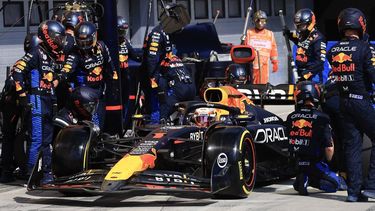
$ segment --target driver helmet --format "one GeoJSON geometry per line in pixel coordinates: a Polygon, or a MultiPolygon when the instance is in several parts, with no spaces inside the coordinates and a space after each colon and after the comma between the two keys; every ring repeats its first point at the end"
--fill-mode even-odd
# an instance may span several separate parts
{"type": "Polygon", "coordinates": [[[86,51],[93,49],[94,46],[95,48],[97,41],[97,32],[96,25],[90,22],[80,22],[75,29],[75,36],[77,45],[81,50],[86,51]]]}
{"type": "Polygon", "coordinates": [[[314,106],[317,106],[320,101],[320,89],[318,85],[311,81],[301,81],[303,82],[299,82],[296,86],[296,89],[294,93],[295,98],[297,106],[298,105],[304,105],[307,100],[310,100],[313,104],[314,102],[314,106]]]}
{"type": "Polygon", "coordinates": [[[315,27],[316,23],[316,20],[315,15],[311,9],[306,8],[298,11],[297,12],[294,17],[294,23],[297,33],[297,35],[298,33],[300,38],[304,38],[305,39],[315,27]]]}
{"type": "Polygon", "coordinates": [[[226,71],[226,74],[227,82],[231,84],[235,84],[237,85],[242,84],[246,84],[247,80],[247,74],[246,70],[244,66],[239,64],[232,64],[230,65],[229,65],[226,71]]]}
{"type": "Polygon", "coordinates": [[[65,27],[59,22],[52,20],[48,20],[41,23],[38,28],[38,37],[41,41],[41,44],[50,52],[58,53],[58,52],[62,51],[65,45],[66,37],[65,31],[65,27]]]}
{"type": "Polygon", "coordinates": [[[368,36],[366,32],[366,18],[364,14],[359,9],[355,8],[346,8],[340,12],[337,23],[338,23],[338,28],[341,36],[344,36],[344,31],[348,29],[352,29],[357,30],[361,38],[367,38],[364,36],[368,36]]]}
{"type": "Polygon", "coordinates": [[[216,113],[214,108],[200,108],[196,109],[193,115],[193,121],[197,126],[202,127],[207,127],[211,125],[215,120],[216,116],[216,113]]]}
{"type": "Polygon", "coordinates": [[[72,105],[74,113],[78,115],[78,119],[83,120],[91,120],[93,115],[96,113],[100,96],[99,92],[96,90],[89,87],[84,86],[76,88],[71,95],[72,105]]]}

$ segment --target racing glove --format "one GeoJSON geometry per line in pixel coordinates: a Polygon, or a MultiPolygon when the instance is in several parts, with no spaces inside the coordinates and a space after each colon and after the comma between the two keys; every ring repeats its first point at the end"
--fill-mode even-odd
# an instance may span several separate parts
{"type": "Polygon", "coordinates": [[[278,61],[277,60],[273,60],[272,63],[273,67],[272,72],[274,72],[274,73],[278,71],[278,61]]]}
{"type": "Polygon", "coordinates": [[[31,108],[31,107],[28,101],[27,96],[19,96],[18,100],[18,104],[20,107],[22,111],[23,113],[24,111],[24,114],[28,112],[31,108]]]}

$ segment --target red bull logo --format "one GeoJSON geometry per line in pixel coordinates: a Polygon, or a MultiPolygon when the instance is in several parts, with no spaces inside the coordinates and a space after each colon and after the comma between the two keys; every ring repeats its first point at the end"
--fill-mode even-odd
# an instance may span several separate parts
{"type": "Polygon", "coordinates": [[[338,54],[334,56],[332,56],[332,62],[341,63],[348,62],[352,62],[352,54],[350,54],[350,56],[346,54],[341,52],[341,53],[338,54]]]}
{"type": "Polygon", "coordinates": [[[297,50],[297,54],[304,55],[305,55],[305,50],[302,48],[298,48],[297,50]]]}
{"type": "Polygon", "coordinates": [[[312,123],[304,119],[299,119],[301,120],[297,120],[292,122],[292,126],[293,128],[296,127],[301,129],[306,127],[311,128],[312,128],[312,123]]]}
{"type": "Polygon", "coordinates": [[[128,56],[126,55],[119,55],[119,60],[120,62],[124,62],[128,60],[128,56]]]}
{"type": "Polygon", "coordinates": [[[92,72],[96,75],[100,75],[102,71],[102,67],[95,67],[93,71],[92,72]]]}
{"type": "Polygon", "coordinates": [[[53,75],[50,71],[49,73],[45,74],[47,73],[42,74],[44,75],[43,78],[43,79],[49,81],[47,82],[52,82],[53,78],[53,75]]]}

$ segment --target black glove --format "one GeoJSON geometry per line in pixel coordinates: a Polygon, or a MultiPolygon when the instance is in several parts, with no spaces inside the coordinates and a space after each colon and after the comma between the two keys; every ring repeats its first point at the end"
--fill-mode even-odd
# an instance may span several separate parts
{"type": "Polygon", "coordinates": [[[288,28],[284,28],[283,31],[283,36],[286,36],[291,37],[291,32],[288,28]]]}
{"type": "Polygon", "coordinates": [[[31,108],[31,107],[26,96],[21,97],[21,95],[18,99],[18,105],[20,106],[22,113],[23,111],[25,115],[31,108]]]}

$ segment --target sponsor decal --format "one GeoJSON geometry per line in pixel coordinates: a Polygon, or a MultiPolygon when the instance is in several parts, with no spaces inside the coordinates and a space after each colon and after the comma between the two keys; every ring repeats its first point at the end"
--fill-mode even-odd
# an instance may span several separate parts
{"type": "Polygon", "coordinates": [[[103,75],[102,74],[98,76],[87,76],[87,81],[90,82],[97,82],[102,80],[103,79],[103,75]]]}
{"type": "Polygon", "coordinates": [[[312,130],[299,129],[296,131],[290,131],[290,136],[296,136],[303,137],[307,137],[311,138],[312,136],[312,130]]]}
{"type": "Polygon", "coordinates": [[[158,51],[158,48],[154,47],[150,47],[149,50],[152,51],[158,51]]]}
{"type": "Polygon", "coordinates": [[[238,161],[239,172],[239,176],[240,178],[238,179],[243,180],[243,176],[242,165],[242,161],[238,161]]]}
{"type": "Polygon", "coordinates": [[[17,92],[22,90],[22,86],[21,86],[19,81],[15,81],[16,89],[17,92]]]}
{"type": "Polygon", "coordinates": [[[119,79],[118,78],[118,76],[116,71],[113,71],[113,77],[111,77],[115,80],[119,79]]]}
{"type": "Polygon", "coordinates": [[[158,47],[160,45],[156,42],[152,42],[151,45],[153,47],[158,47]]]}
{"type": "Polygon", "coordinates": [[[355,52],[357,47],[355,46],[337,46],[339,47],[335,47],[331,48],[331,52],[355,52]]]}
{"type": "Polygon", "coordinates": [[[298,145],[302,146],[300,145],[305,146],[309,146],[309,144],[310,140],[308,139],[290,139],[289,142],[289,144],[294,145],[298,145]]]}
{"type": "Polygon", "coordinates": [[[278,141],[283,141],[288,139],[285,134],[285,132],[283,128],[282,127],[278,127],[276,128],[262,128],[257,130],[254,140],[255,143],[266,143],[278,141]]]}
{"type": "Polygon", "coordinates": [[[156,174],[155,179],[156,181],[161,182],[166,182],[171,183],[169,182],[180,183],[188,183],[193,185],[195,184],[194,181],[196,179],[189,178],[187,175],[183,174],[182,175],[176,174],[169,174],[163,173],[165,174],[156,174]]]}
{"type": "Polygon", "coordinates": [[[304,55],[305,55],[306,51],[302,48],[300,46],[297,50],[297,54],[304,55]]]}
{"type": "Polygon", "coordinates": [[[297,114],[294,114],[290,117],[293,119],[297,118],[310,119],[317,119],[317,115],[315,114],[307,114],[295,113],[297,114]]]}
{"type": "Polygon", "coordinates": [[[49,35],[48,34],[48,27],[45,23],[42,27],[42,33],[49,46],[50,46],[52,50],[56,50],[58,47],[53,41],[49,35]]]}
{"type": "Polygon", "coordinates": [[[354,81],[354,75],[350,74],[352,75],[335,76],[333,77],[334,81],[339,81],[337,82],[341,81],[345,81],[343,82],[350,81],[354,81]]]}
{"type": "Polygon", "coordinates": [[[352,54],[348,55],[342,52],[336,55],[332,55],[332,62],[342,63],[347,62],[352,62],[352,54]]]}
{"type": "Polygon", "coordinates": [[[302,128],[309,127],[307,128],[312,128],[312,122],[308,121],[304,119],[298,119],[300,120],[292,121],[292,128],[296,127],[301,129],[302,128]]]}
{"type": "Polygon", "coordinates": [[[91,69],[91,68],[99,66],[103,64],[103,60],[98,60],[100,61],[95,62],[85,65],[85,69],[91,69]]]}
{"type": "Polygon", "coordinates": [[[119,60],[120,62],[124,62],[127,61],[128,57],[127,55],[119,55],[119,60]]]}
{"type": "Polygon", "coordinates": [[[271,116],[271,117],[264,118],[263,121],[265,123],[277,121],[279,121],[279,118],[275,116],[271,116]]]}
{"type": "Polygon", "coordinates": [[[102,67],[95,67],[92,72],[96,75],[97,75],[97,76],[101,74],[102,70],[102,67]]]}
{"type": "MultiPolygon", "coordinates": [[[[269,99],[276,100],[274,99],[286,100],[287,98],[287,94],[288,94],[285,90],[279,89],[273,89],[267,94],[268,98],[269,99]]],[[[240,89],[239,87],[238,91],[242,93],[250,99],[252,99],[256,100],[261,98],[260,90],[258,89],[240,89]]]]}
{"type": "Polygon", "coordinates": [[[49,82],[53,81],[53,73],[51,72],[47,73],[48,74],[44,73],[43,74],[43,79],[48,81],[49,82]]]}
{"type": "Polygon", "coordinates": [[[356,67],[355,64],[356,63],[351,63],[350,65],[342,64],[332,65],[332,71],[335,72],[354,72],[356,67]]]}
{"type": "Polygon", "coordinates": [[[199,132],[194,132],[190,133],[189,138],[190,136],[190,140],[197,140],[195,141],[203,140],[204,138],[204,131],[197,131],[199,132]]]}
{"type": "Polygon", "coordinates": [[[228,162],[228,158],[226,154],[224,153],[220,153],[217,158],[217,165],[221,168],[227,167],[226,166],[228,162]]]}

